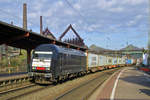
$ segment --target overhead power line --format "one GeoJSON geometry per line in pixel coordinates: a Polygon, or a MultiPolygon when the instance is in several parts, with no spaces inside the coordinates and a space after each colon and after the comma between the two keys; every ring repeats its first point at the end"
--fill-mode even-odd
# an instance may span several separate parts
{"type": "MultiPolygon", "coordinates": [[[[87,20],[86,19],[83,14],[80,13],[82,12],[78,12],[80,11],[75,8],[74,7],[68,0],[64,0],[69,7],[73,10],[76,11],[74,12],[80,16],[78,17],[81,17],[83,21],[86,25],[89,25],[87,20]]],[[[86,37],[83,39],[87,39],[87,34],[86,37]]],[[[84,36],[85,36],[85,35],[84,34],[84,36]]]]}
{"type": "Polygon", "coordinates": [[[75,6],[71,6],[73,5],[67,0],[64,1],[77,13],[80,17],[84,19],[84,17],[78,10],[73,7],[75,6]]]}

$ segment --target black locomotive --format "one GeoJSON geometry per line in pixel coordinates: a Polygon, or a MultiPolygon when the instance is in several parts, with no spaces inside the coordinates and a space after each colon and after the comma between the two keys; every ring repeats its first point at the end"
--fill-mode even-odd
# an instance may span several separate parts
{"type": "Polygon", "coordinates": [[[43,44],[41,45],[40,45],[33,51],[31,64],[30,65],[30,70],[29,74],[32,79],[35,80],[43,80],[53,81],[57,81],[68,78],[69,77],[76,75],[81,74],[86,72],[86,56],[84,52],[78,50],[67,48],[62,47],[51,44],[43,44]]]}

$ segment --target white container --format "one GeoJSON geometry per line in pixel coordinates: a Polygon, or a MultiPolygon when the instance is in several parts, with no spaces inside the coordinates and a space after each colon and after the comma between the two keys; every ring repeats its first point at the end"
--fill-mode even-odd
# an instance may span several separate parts
{"type": "Polygon", "coordinates": [[[113,63],[111,64],[116,65],[117,65],[117,57],[114,57],[113,59],[113,63]]]}
{"type": "Polygon", "coordinates": [[[97,65],[101,66],[104,66],[106,63],[106,56],[100,55],[99,55],[98,59],[99,57],[99,64],[97,65]]]}
{"type": "Polygon", "coordinates": [[[97,67],[98,65],[98,55],[96,54],[88,53],[88,67],[97,67]]]}
{"type": "Polygon", "coordinates": [[[113,61],[113,58],[112,57],[108,57],[107,55],[107,65],[112,65],[113,61]]]}

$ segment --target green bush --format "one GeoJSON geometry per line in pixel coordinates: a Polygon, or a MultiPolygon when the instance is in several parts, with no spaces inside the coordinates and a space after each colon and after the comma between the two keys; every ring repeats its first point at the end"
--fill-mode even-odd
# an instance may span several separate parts
{"type": "Polygon", "coordinates": [[[13,72],[17,72],[20,71],[18,72],[25,71],[26,71],[27,67],[27,59],[26,61],[27,57],[26,52],[25,50],[22,50],[22,55],[14,56],[16,57],[9,57],[11,58],[7,57],[9,58],[4,57],[0,62],[0,66],[1,68],[5,68],[7,73],[9,71],[13,72]],[[9,63],[10,61],[10,65],[9,63]]]}

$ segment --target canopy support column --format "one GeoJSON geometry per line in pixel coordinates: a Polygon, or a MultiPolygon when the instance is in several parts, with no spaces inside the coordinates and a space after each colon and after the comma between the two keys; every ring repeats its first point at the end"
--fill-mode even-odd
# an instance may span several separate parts
{"type": "Polygon", "coordinates": [[[30,66],[31,58],[31,49],[27,49],[27,71],[30,72],[31,70],[30,66]]]}

